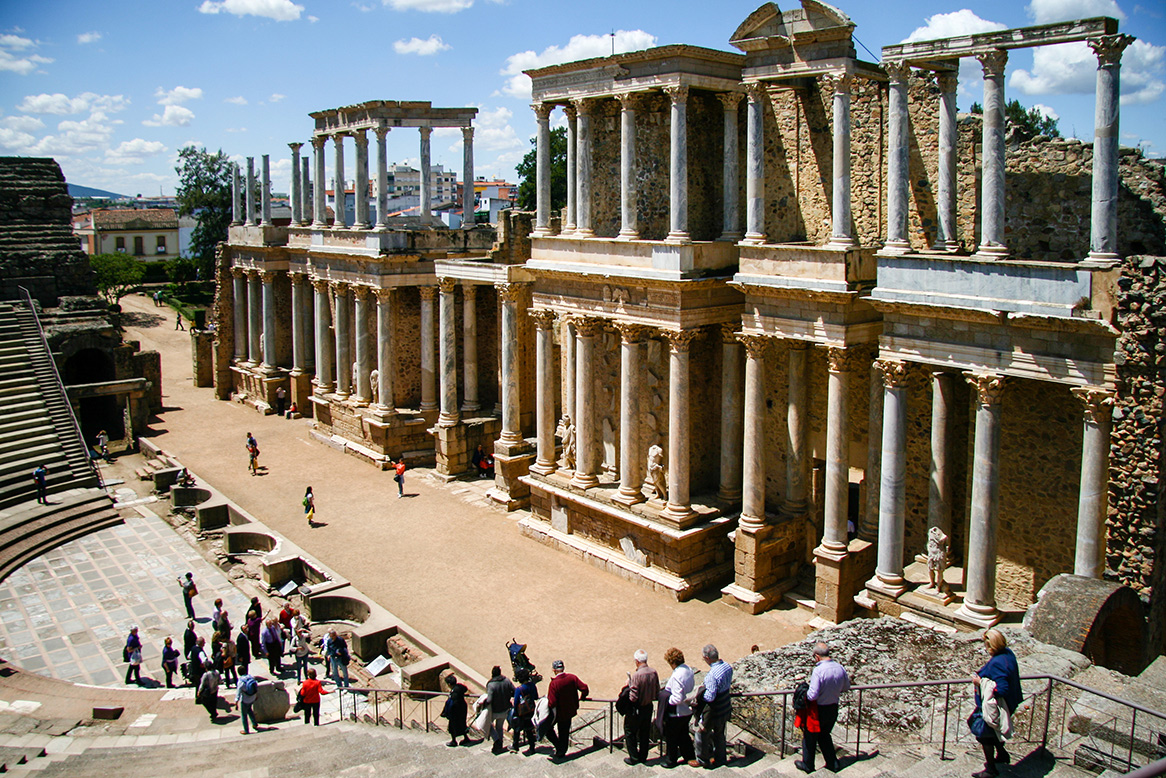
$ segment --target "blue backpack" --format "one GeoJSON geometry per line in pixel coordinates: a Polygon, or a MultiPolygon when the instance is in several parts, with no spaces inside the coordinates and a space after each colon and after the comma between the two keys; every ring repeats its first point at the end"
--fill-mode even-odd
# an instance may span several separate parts
{"type": "Polygon", "coordinates": [[[242,678],[240,687],[243,694],[249,696],[257,694],[258,688],[258,682],[253,676],[247,675],[242,678]]]}

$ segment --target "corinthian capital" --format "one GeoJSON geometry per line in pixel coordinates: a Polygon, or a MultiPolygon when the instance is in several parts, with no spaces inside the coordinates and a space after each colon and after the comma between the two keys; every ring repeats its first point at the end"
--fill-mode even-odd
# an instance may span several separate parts
{"type": "Polygon", "coordinates": [[[554,105],[550,103],[539,102],[531,105],[532,110],[535,112],[537,118],[540,122],[548,120],[550,115],[554,108],[554,105]]]}
{"type": "Polygon", "coordinates": [[[827,360],[829,372],[840,373],[852,372],[858,369],[859,365],[859,349],[851,348],[827,347],[827,360]]]}
{"type": "Polygon", "coordinates": [[[1093,387],[1076,387],[1070,390],[1074,396],[1084,404],[1083,414],[1085,421],[1096,424],[1109,419],[1115,400],[1115,395],[1114,391],[1093,387]]]}
{"type": "Polygon", "coordinates": [[[911,69],[909,63],[902,61],[883,62],[883,68],[887,73],[891,82],[896,83],[905,83],[909,77],[911,69]]]}
{"type": "Polygon", "coordinates": [[[997,374],[985,373],[974,373],[969,371],[964,373],[965,379],[976,389],[978,402],[985,407],[998,404],[1002,399],[1005,383],[1005,377],[997,374]]]}
{"type": "Polygon", "coordinates": [[[1002,77],[1004,75],[1008,57],[1008,51],[998,49],[976,55],[982,66],[984,78],[1002,77]]]}
{"type": "Polygon", "coordinates": [[[907,366],[905,362],[898,360],[876,359],[874,365],[882,376],[883,382],[885,387],[894,389],[903,388],[906,384],[908,376],[907,366]]]}
{"type": "Polygon", "coordinates": [[[670,344],[671,351],[674,353],[682,353],[688,351],[692,342],[702,336],[702,331],[697,329],[675,331],[671,330],[666,330],[662,332],[663,336],[667,338],[670,344]]]}
{"type": "Polygon", "coordinates": [[[1099,67],[1104,67],[1118,65],[1125,49],[1134,42],[1135,37],[1124,34],[1117,34],[1094,37],[1086,41],[1098,57],[1099,67]]]}
{"type": "Polygon", "coordinates": [[[539,330],[548,330],[553,328],[555,321],[555,315],[554,311],[543,309],[537,309],[532,311],[528,314],[539,330]]]}

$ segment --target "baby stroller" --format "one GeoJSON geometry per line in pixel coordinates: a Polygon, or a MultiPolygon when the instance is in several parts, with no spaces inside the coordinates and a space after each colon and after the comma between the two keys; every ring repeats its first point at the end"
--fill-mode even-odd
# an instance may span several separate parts
{"type": "Polygon", "coordinates": [[[506,644],[512,666],[513,674],[516,678],[522,672],[528,676],[530,681],[537,684],[542,681],[542,676],[535,671],[535,666],[527,658],[525,652],[527,645],[518,642],[514,638],[506,644]]]}

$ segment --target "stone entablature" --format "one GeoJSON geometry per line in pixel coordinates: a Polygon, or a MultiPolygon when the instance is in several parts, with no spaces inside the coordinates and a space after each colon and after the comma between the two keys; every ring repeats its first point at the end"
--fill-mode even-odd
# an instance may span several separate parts
{"type": "Polygon", "coordinates": [[[360,130],[374,130],[379,127],[469,127],[478,112],[478,108],[434,108],[430,101],[392,101],[376,100],[347,106],[309,113],[310,117],[315,120],[314,135],[330,135],[340,132],[348,132],[360,130]]]}
{"type": "Polygon", "coordinates": [[[669,45],[645,50],[561,64],[525,71],[533,80],[532,96],[536,102],[565,104],[574,99],[608,97],[659,90],[669,87],[682,86],[713,91],[732,91],[738,88],[744,56],[733,53],[686,45],[669,45]]]}
{"type": "Polygon", "coordinates": [[[1096,36],[1117,34],[1118,20],[1108,17],[1094,17],[1050,24],[981,33],[957,37],[884,46],[882,50],[884,62],[907,62],[920,68],[930,68],[937,62],[945,69],[953,59],[977,56],[987,52],[1034,47],[1086,40],[1096,36]]]}

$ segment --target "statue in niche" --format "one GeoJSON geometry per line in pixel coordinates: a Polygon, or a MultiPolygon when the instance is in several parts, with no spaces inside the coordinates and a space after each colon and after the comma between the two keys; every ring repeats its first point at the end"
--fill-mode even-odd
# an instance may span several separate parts
{"type": "Polygon", "coordinates": [[[351,390],[355,392],[356,388],[358,385],[358,374],[359,374],[357,362],[353,362],[351,370],[351,382],[350,386],[351,390]]]}
{"type": "Polygon", "coordinates": [[[667,501],[667,481],[666,472],[663,464],[664,454],[662,447],[654,443],[649,449],[647,463],[647,477],[655,492],[655,496],[661,500],[667,501]]]}
{"type": "Polygon", "coordinates": [[[930,588],[942,594],[945,590],[946,586],[944,579],[944,574],[948,561],[948,549],[947,545],[949,538],[939,527],[933,526],[928,530],[927,551],[927,563],[930,588]]]}
{"type": "Polygon", "coordinates": [[[370,374],[370,382],[372,398],[375,400],[379,400],[379,370],[373,369],[370,374]]]}
{"type": "Polygon", "coordinates": [[[569,415],[564,415],[561,420],[563,447],[564,468],[574,470],[576,467],[576,451],[575,428],[569,415]]]}

